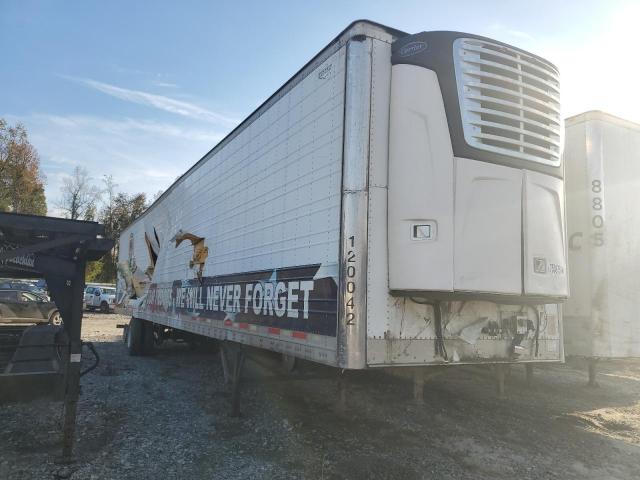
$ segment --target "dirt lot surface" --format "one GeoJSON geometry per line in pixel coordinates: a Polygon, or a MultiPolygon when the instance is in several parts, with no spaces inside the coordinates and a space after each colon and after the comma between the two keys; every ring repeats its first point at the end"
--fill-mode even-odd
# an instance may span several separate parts
{"type": "Polygon", "coordinates": [[[608,362],[600,364],[599,388],[587,388],[585,371],[582,365],[555,365],[536,368],[533,387],[527,388],[522,365],[512,369],[504,399],[498,398],[488,368],[446,367],[425,385],[425,405],[413,404],[411,382],[376,370],[350,375],[346,409],[342,410],[336,400],[336,370],[306,365],[297,374],[285,375],[275,367],[275,359],[264,355],[247,360],[242,395],[242,417],[230,418],[230,394],[224,385],[219,354],[192,350],[183,344],[166,344],[154,357],[128,357],[116,324],[127,320],[115,315],[87,314],[82,335],[95,343],[102,358],[99,368],[83,377],[79,413],[75,464],[65,468],[53,463],[60,450],[61,403],[42,400],[24,404],[0,405],[0,479],[301,479],[483,479],[639,479],[640,475],[640,361],[608,362]]]}

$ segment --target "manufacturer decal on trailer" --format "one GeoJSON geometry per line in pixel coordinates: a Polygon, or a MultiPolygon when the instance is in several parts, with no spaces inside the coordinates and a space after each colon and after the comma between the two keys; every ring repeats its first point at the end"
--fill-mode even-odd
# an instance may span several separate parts
{"type": "Polygon", "coordinates": [[[321,79],[328,79],[331,74],[333,66],[332,64],[329,64],[318,72],[318,78],[321,79]]]}
{"type": "Polygon", "coordinates": [[[546,258],[540,257],[534,257],[533,260],[534,272],[537,273],[542,274],[546,274],[547,272],[547,262],[546,258]]]}

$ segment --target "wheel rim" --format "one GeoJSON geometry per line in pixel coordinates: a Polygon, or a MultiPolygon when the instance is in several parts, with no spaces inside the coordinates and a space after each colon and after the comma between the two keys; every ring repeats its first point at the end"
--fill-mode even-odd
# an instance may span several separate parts
{"type": "Polygon", "coordinates": [[[51,317],[50,321],[52,325],[59,326],[62,324],[62,320],[60,315],[58,311],[51,316],[51,317]]]}

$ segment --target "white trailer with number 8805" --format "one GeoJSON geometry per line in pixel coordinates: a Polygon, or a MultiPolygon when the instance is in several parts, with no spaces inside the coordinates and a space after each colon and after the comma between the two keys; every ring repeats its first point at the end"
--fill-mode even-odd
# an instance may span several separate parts
{"type": "Polygon", "coordinates": [[[424,32],[412,35],[367,21],[354,22],[177,181],[120,237],[118,301],[136,320],[135,353],[145,352],[154,331],[170,329],[246,344],[347,369],[465,363],[562,361],[563,353],[560,304],[567,296],[563,179],[558,73],[554,66],[540,57],[487,38],[453,32],[424,32]]]}
{"type": "Polygon", "coordinates": [[[569,252],[571,271],[571,296],[566,305],[565,345],[568,355],[601,358],[640,357],[640,322],[637,317],[640,307],[640,215],[636,202],[640,184],[640,125],[597,111],[591,111],[567,119],[565,159],[567,174],[567,197],[569,252]]]}

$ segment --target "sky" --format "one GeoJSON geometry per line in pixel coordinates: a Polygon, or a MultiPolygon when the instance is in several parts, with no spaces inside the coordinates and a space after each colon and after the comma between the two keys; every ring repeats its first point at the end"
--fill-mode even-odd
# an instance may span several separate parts
{"type": "Polygon", "coordinates": [[[173,182],[285,82],[354,19],[366,18],[409,33],[432,30],[456,30],[487,36],[541,55],[560,67],[563,111],[564,117],[590,110],[601,110],[640,123],[640,95],[636,86],[640,77],[636,32],[640,18],[640,0],[634,1],[432,1],[428,0],[308,1],[107,1],[0,0],[0,44],[3,52],[0,64],[0,117],[25,125],[41,159],[50,214],[56,215],[62,180],[78,165],[86,167],[97,184],[104,175],[113,175],[119,190],[129,193],[146,192],[150,198],[173,182]]]}

